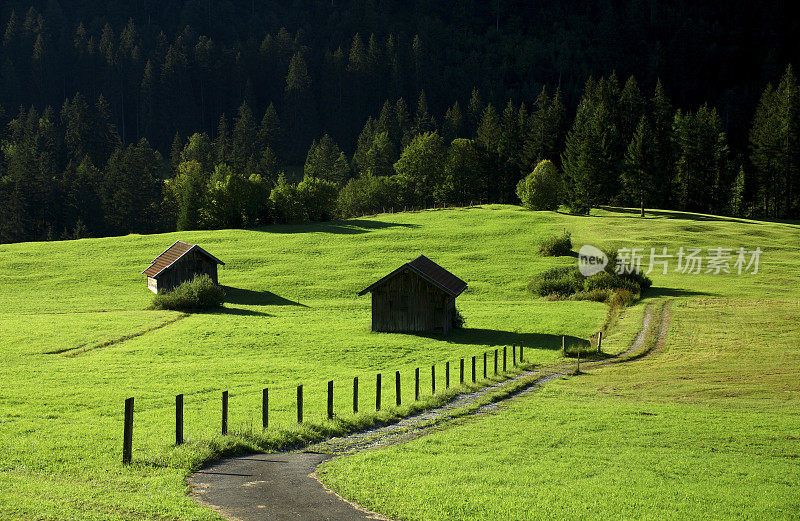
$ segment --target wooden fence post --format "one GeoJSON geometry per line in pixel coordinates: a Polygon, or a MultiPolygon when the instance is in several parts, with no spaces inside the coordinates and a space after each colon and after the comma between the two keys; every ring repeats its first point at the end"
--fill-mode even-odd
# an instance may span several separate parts
{"type": "Polygon", "coordinates": [[[503,372],[505,373],[507,370],[507,346],[504,346],[503,349],[503,372]]]}
{"type": "Polygon", "coordinates": [[[435,364],[431,366],[431,378],[432,378],[431,382],[432,396],[436,394],[435,388],[436,389],[435,385],[436,381],[435,376],[435,364]]]}
{"type": "Polygon", "coordinates": [[[297,385],[297,420],[298,424],[303,423],[303,385],[297,385]]]}
{"type": "Polygon", "coordinates": [[[450,385],[450,363],[448,360],[446,363],[446,369],[445,373],[446,379],[446,389],[449,389],[450,385]]]}
{"type": "Polygon", "coordinates": [[[381,373],[378,373],[376,377],[376,411],[379,411],[381,407],[381,373]]]}
{"type": "Polygon", "coordinates": [[[395,381],[396,401],[396,405],[399,406],[401,405],[401,389],[400,372],[396,370],[395,381]]]}
{"type": "Polygon", "coordinates": [[[358,413],[358,377],[354,377],[353,382],[353,412],[354,414],[358,413]]]}
{"type": "Polygon", "coordinates": [[[464,358],[460,359],[460,384],[463,385],[464,383],[464,358]]]}
{"type": "Polygon", "coordinates": [[[495,349],[494,352],[494,374],[497,375],[498,373],[498,349],[495,349]]]}
{"type": "Polygon", "coordinates": [[[562,335],[562,353],[565,357],[566,356],[565,343],[565,336],[562,335]]]}
{"type": "Polygon", "coordinates": [[[516,358],[516,346],[514,343],[512,346],[512,365],[515,366],[517,365],[516,358]]]}
{"type": "Polygon", "coordinates": [[[125,399],[124,425],[123,440],[123,449],[122,464],[130,464],[132,455],[132,445],[133,423],[134,402],[134,398],[133,397],[125,399]]]}
{"type": "Polygon", "coordinates": [[[333,380],[328,381],[327,393],[327,416],[329,420],[333,419],[333,380]]]}
{"type": "Polygon", "coordinates": [[[228,429],[228,391],[222,391],[222,414],[221,431],[222,435],[227,435],[228,429]]]}
{"type": "Polygon", "coordinates": [[[598,354],[601,353],[602,337],[602,331],[599,331],[598,333],[597,344],[597,350],[598,354]]]}
{"type": "Polygon", "coordinates": [[[268,388],[264,388],[262,391],[262,430],[266,430],[269,425],[269,397],[268,388]]]}
{"type": "Polygon", "coordinates": [[[487,379],[487,354],[485,351],[483,354],[483,376],[484,380],[487,379]]]}
{"type": "Polygon", "coordinates": [[[419,382],[420,384],[419,372],[419,368],[415,368],[415,401],[419,401],[419,391],[420,387],[419,382]]]}
{"type": "Polygon", "coordinates": [[[523,363],[523,345],[520,345],[520,352],[519,359],[520,363],[523,363]]]}
{"type": "Polygon", "coordinates": [[[176,433],[175,444],[178,445],[182,445],[184,440],[183,429],[183,415],[184,411],[183,402],[184,394],[176,395],[175,401],[176,409],[176,428],[175,435],[176,433]]]}
{"type": "Polygon", "coordinates": [[[476,356],[472,356],[471,363],[472,361],[471,369],[472,369],[471,373],[472,377],[472,382],[475,383],[476,381],[476,356]]]}

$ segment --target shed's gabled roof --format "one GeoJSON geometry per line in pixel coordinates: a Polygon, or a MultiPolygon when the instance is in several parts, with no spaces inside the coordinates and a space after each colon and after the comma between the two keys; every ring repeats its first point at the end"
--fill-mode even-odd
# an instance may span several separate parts
{"type": "Polygon", "coordinates": [[[145,270],[142,273],[149,277],[156,277],[163,271],[168,268],[185,255],[193,251],[201,253],[217,263],[223,265],[224,263],[197,245],[188,243],[181,241],[177,241],[152,261],[150,266],[145,270]]]}
{"type": "Polygon", "coordinates": [[[415,272],[420,276],[454,297],[458,296],[467,288],[467,284],[462,280],[423,255],[401,266],[392,272],[358,293],[359,297],[371,291],[404,270],[409,269],[415,272]]]}

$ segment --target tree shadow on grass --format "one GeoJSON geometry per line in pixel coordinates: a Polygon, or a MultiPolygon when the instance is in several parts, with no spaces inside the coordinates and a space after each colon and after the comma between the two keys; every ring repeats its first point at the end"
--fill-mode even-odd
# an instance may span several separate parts
{"type": "MultiPolygon", "coordinates": [[[[652,209],[645,208],[645,219],[652,218],[661,218],[680,219],[700,221],[735,222],[753,224],[784,224],[797,226],[800,221],[789,219],[772,219],[768,218],[754,219],[746,219],[734,217],[668,210],[652,209]]],[[[630,208],[606,206],[599,206],[598,208],[614,213],[634,214],[639,215],[641,210],[638,208],[630,208]]]]}
{"type": "Polygon", "coordinates": [[[712,296],[716,295],[715,293],[686,289],[658,287],[651,287],[644,291],[642,297],[645,298],[670,297],[680,297],[703,296],[712,296]]]}
{"type": "Polygon", "coordinates": [[[214,310],[203,312],[203,314],[214,315],[222,315],[245,316],[273,317],[273,315],[260,311],[248,309],[223,306],[214,310]]]}
{"type": "Polygon", "coordinates": [[[365,219],[352,219],[348,220],[294,224],[288,224],[274,225],[257,230],[270,233],[302,233],[319,232],[337,234],[361,234],[376,230],[396,227],[409,228],[419,228],[417,224],[396,223],[365,219]]]}
{"type": "MultiPolygon", "coordinates": [[[[485,346],[489,347],[500,346],[521,345],[527,348],[557,350],[562,350],[562,336],[558,335],[535,333],[527,333],[477,328],[465,328],[461,329],[455,329],[446,337],[430,336],[434,338],[457,344],[485,346]]],[[[567,349],[580,347],[583,351],[589,348],[590,342],[585,339],[567,335],[563,337],[567,349]]]]}
{"type": "Polygon", "coordinates": [[[231,304],[257,306],[292,306],[309,307],[301,303],[284,298],[269,291],[257,291],[248,289],[226,286],[222,286],[226,294],[226,302],[231,304]]]}

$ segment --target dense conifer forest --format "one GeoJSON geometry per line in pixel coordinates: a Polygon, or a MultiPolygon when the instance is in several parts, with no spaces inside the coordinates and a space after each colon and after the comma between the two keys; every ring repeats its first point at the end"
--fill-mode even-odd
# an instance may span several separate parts
{"type": "Polygon", "coordinates": [[[534,186],[558,194],[558,202],[577,214],[605,204],[677,209],[755,218],[800,218],[800,94],[794,69],[800,57],[799,21],[789,13],[789,2],[631,1],[572,2],[333,0],[298,2],[207,0],[167,1],[5,0],[0,8],[0,242],[70,238],[180,229],[246,227],[273,222],[294,222],[360,215],[394,207],[533,201],[522,192],[534,186]],[[545,159],[547,176],[519,183],[545,159]]]}

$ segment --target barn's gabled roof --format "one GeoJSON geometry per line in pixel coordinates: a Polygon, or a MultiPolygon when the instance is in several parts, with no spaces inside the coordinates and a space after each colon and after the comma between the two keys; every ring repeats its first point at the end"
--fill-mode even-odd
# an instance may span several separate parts
{"type": "Polygon", "coordinates": [[[462,293],[467,287],[467,283],[462,280],[423,255],[401,266],[358,293],[359,296],[366,294],[401,272],[407,269],[411,270],[452,296],[455,297],[462,293]]]}
{"type": "Polygon", "coordinates": [[[145,270],[142,273],[149,277],[156,277],[163,271],[171,266],[181,258],[192,251],[196,251],[206,256],[218,264],[224,265],[224,263],[197,245],[188,243],[181,241],[177,241],[152,261],[150,266],[145,270]]]}

